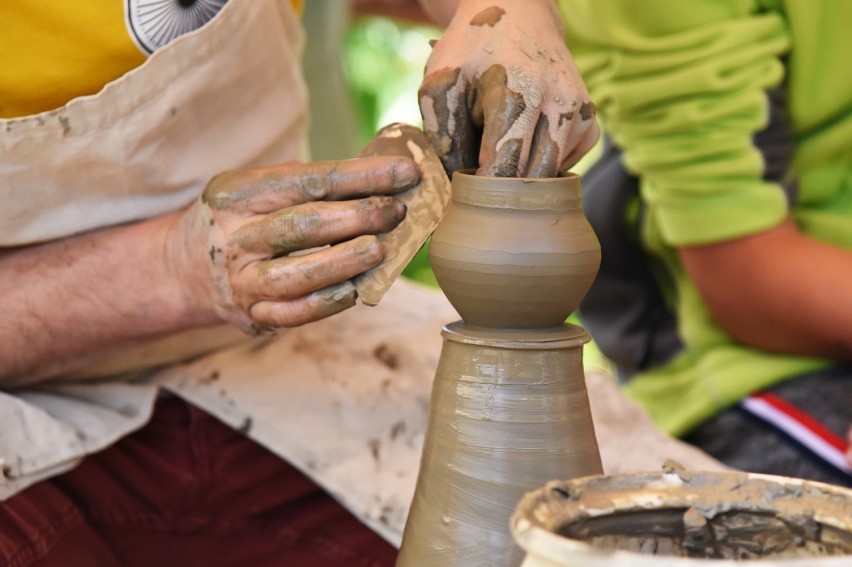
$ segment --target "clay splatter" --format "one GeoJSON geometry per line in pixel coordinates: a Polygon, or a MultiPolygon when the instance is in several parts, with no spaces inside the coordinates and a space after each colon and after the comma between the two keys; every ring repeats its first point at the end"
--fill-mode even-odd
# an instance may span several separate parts
{"type": "Polygon", "coordinates": [[[503,140],[526,109],[526,103],[523,96],[508,87],[508,73],[503,65],[493,65],[480,76],[476,90],[476,99],[473,106],[472,118],[475,124],[483,124],[482,154],[479,174],[492,176],[513,177],[518,176],[522,139],[503,140]],[[490,149],[496,147],[496,152],[490,149]],[[488,108],[488,115],[484,114],[488,108]]]}
{"type": "Polygon", "coordinates": [[[253,421],[252,417],[246,417],[237,429],[237,431],[244,435],[248,435],[252,429],[253,425],[253,421]]]}
{"type": "Polygon", "coordinates": [[[492,6],[481,11],[470,21],[470,25],[475,26],[487,26],[494,27],[502,18],[506,11],[501,8],[496,6],[492,6]]]}
{"type": "Polygon", "coordinates": [[[557,126],[561,128],[562,127],[564,122],[568,122],[574,118],[574,113],[572,112],[568,112],[564,113],[559,114],[559,120],[557,126]]]}
{"type": "Polygon", "coordinates": [[[379,361],[390,369],[395,370],[399,367],[399,356],[389,348],[388,345],[383,343],[376,347],[373,352],[374,357],[379,361]]]}
{"type": "Polygon", "coordinates": [[[209,257],[210,255],[211,262],[215,262],[216,258],[216,256],[222,252],[222,249],[211,245],[209,252],[209,257]]]}
{"type": "Polygon", "coordinates": [[[555,140],[551,137],[550,132],[549,119],[543,114],[539,119],[533,136],[532,145],[530,153],[530,160],[525,176],[530,177],[554,177],[558,174],[559,160],[559,147],[555,140]]]}
{"type": "Polygon", "coordinates": [[[378,439],[370,439],[367,444],[372,456],[374,460],[378,462],[380,455],[381,441],[378,439]]]}
{"type": "Polygon", "coordinates": [[[418,94],[424,113],[424,125],[427,136],[431,144],[436,150],[447,172],[451,174],[454,170],[475,167],[477,163],[479,143],[479,137],[469,114],[465,91],[465,84],[460,69],[445,68],[430,74],[423,82],[418,94]]]}

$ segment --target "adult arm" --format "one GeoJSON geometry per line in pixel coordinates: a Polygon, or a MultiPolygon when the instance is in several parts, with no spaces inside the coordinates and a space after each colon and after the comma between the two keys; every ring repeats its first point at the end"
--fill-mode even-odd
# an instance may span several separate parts
{"type": "Polygon", "coordinates": [[[852,279],[852,252],[803,235],[790,218],[779,225],[756,234],[719,243],[679,248],[679,255],[689,276],[695,283],[715,320],[732,336],[744,344],[760,349],[782,353],[807,355],[846,361],[852,360],[852,296],[849,292],[849,283],[852,279]]]}
{"type": "Polygon", "coordinates": [[[354,304],[356,293],[349,279],[382,261],[383,252],[374,235],[389,230],[404,217],[405,209],[388,196],[412,185],[418,178],[416,165],[402,158],[375,157],[349,161],[308,164],[292,163],[274,167],[228,172],[213,179],[197,202],[183,211],[137,223],[109,228],[53,242],[0,252],[0,389],[37,382],[93,362],[120,351],[178,331],[227,322],[253,334],[298,325],[332,315],[354,304]]]}

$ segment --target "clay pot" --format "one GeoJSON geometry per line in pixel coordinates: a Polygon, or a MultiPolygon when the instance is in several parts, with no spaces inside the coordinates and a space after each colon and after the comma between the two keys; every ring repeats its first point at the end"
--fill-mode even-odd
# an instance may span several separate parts
{"type": "Polygon", "coordinates": [[[456,171],[453,177],[452,202],[447,213],[432,236],[429,253],[433,270],[443,291],[468,325],[496,328],[542,328],[560,326],[577,306],[590,287],[600,265],[600,245],[581,208],[580,176],[569,173],[557,178],[513,178],[476,176],[469,172],[456,171]]]}
{"type": "Polygon", "coordinates": [[[671,469],[663,473],[603,476],[552,482],[524,497],[512,518],[512,529],[516,542],[527,552],[522,567],[731,567],[745,563],[763,567],[838,567],[852,565],[852,490],[836,486],[790,478],[735,472],[706,472],[671,469]]]}

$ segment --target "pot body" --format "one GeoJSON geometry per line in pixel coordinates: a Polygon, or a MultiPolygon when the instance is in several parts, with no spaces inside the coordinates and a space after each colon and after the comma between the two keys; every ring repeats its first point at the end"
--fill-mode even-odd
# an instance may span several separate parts
{"type": "Polygon", "coordinates": [[[558,178],[509,178],[476,176],[471,173],[458,171],[453,175],[453,198],[447,213],[432,236],[429,259],[438,282],[451,303],[469,325],[494,328],[543,328],[560,326],[577,306],[590,287],[600,265],[600,245],[582,210],[579,176],[570,173],[558,178]]]}

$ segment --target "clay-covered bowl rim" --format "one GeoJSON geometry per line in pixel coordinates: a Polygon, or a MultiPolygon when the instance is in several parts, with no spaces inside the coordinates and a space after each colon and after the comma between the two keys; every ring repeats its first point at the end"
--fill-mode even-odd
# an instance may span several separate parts
{"type": "Polygon", "coordinates": [[[771,558],[743,562],[729,559],[695,558],[643,554],[630,551],[601,549],[583,540],[561,535],[567,526],[598,517],[651,510],[695,509],[713,514],[727,511],[774,512],[783,504],[788,515],[810,516],[818,523],[852,533],[852,517],[848,512],[852,497],[852,489],[801,479],[736,471],[691,471],[678,468],[663,472],[589,476],[562,481],[551,481],[543,487],[528,493],[522,498],[511,518],[511,528],[515,541],[528,555],[552,561],[554,565],[582,565],[586,567],[729,567],[753,564],[774,567],[849,567],[851,555],[790,558],[771,558]]]}
{"type": "Polygon", "coordinates": [[[475,175],[475,169],[455,170],[452,179],[452,199],[456,202],[480,207],[522,210],[561,210],[579,208],[581,204],[581,187],[580,176],[572,172],[561,172],[559,177],[543,178],[527,178],[484,176],[475,175]]]}

